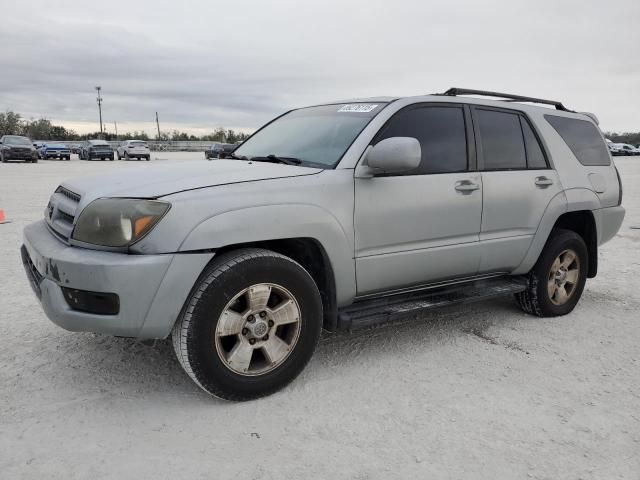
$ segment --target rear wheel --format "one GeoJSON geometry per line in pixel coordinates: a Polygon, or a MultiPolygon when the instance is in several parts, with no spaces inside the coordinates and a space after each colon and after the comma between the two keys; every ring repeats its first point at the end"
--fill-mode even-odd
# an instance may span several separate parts
{"type": "Polygon", "coordinates": [[[573,231],[559,229],[553,231],[547,243],[536,264],[528,276],[528,285],[526,290],[515,295],[519,304],[525,312],[543,317],[564,315],[571,312],[581,297],[586,281],[588,269],[588,254],[586,245],[583,239],[573,231]]]}
{"type": "Polygon", "coordinates": [[[290,382],[300,373],[311,357],[319,338],[322,325],[322,305],[316,284],[306,270],[292,259],[268,250],[258,249],[242,249],[222,255],[205,270],[196,284],[172,333],[174,350],[185,371],[205,391],[215,396],[230,400],[246,400],[267,395],[276,391],[290,382]]]}

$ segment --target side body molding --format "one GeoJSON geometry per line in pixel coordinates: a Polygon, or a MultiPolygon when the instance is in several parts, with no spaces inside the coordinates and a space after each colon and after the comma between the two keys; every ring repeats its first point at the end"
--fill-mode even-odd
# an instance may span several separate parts
{"type": "Polygon", "coordinates": [[[256,206],[223,212],[206,219],[192,230],[180,246],[179,251],[194,251],[219,248],[242,243],[291,238],[313,238],[322,245],[329,259],[334,273],[338,306],[350,304],[355,295],[355,266],[353,256],[353,243],[336,218],[328,211],[316,205],[306,204],[273,204],[275,205],[256,206]]]}

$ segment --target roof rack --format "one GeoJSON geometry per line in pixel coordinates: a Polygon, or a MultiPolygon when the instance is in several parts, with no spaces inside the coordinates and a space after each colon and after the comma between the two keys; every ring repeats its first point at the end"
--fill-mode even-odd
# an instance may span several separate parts
{"type": "Polygon", "coordinates": [[[504,101],[515,102],[526,102],[550,105],[554,106],[558,110],[572,112],[568,109],[560,102],[556,101],[523,96],[503,93],[479,90],[460,88],[451,88],[442,94],[447,96],[470,95],[487,96],[505,99],[504,101]]]}

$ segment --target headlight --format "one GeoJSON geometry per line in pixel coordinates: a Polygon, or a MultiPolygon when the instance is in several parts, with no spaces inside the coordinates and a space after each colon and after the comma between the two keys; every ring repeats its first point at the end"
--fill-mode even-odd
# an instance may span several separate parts
{"type": "Polygon", "coordinates": [[[82,211],[73,231],[72,239],[91,244],[112,247],[123,247],[133,244],[149,232],[170,208],[170,203],[152,200],[105,198],[93,201],[82,211]]]}

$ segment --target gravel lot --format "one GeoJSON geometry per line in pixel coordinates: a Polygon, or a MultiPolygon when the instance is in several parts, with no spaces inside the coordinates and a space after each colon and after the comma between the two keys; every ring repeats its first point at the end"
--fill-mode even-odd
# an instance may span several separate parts
{"type": "Polygon", "coordinates": [[[311,364],[291,386],[267,399],[238,404],[214,400],[198,389],[182,371],[167,340],[148,346],[129,339],[66,332],[46,320],[27,282],[18,253],[23,226],[41,217],[49,196],[63,178],[118,169],[153,168],[156,162],[203,158],[202,154],[157,153],[151,162],[77,162],[42,161],[37,164],[0,164],[0,207],[11,222],[0,227],[0,478],[30,478],[213,478],[265,479],[296,478],[410,479],[414,478],[640,479],[640,231],[630,227],[640,225],[640,158],[616,159],[625,185],[624,200],[628,215],[617,237],[600,249],[600,275],[588,283],[582,300],[571,315],[554,319],[539,319],[523,314],[510,298],[431,312],[418,319],[355,334],[325,335],[311,364]]]}

